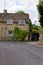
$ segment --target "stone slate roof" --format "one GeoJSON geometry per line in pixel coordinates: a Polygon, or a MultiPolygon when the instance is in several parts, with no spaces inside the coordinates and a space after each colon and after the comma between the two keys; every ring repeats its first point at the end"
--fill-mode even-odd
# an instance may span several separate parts
{"type": "Polygon", "coordinates": [[[7,14],[3,13],[0,13],[0,22],[4,22],[2,23],[7,22],[5,21],[9,18],[15,20],[13,21],[17,20],[16,21],[21,19],[25,19],[27,23],[28,21],[29,23],[29,15],[27,14],[23,14],[11,13],[5,13],[7,14]]]}

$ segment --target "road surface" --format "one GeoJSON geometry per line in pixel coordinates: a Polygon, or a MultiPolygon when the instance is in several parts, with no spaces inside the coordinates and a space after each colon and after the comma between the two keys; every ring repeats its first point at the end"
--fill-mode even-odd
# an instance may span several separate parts
{"type": "Polygon", "coordinates": [[[25,42],[24,43],[22,42],[0,42],[0,65],[43,65],[43,48],[29,44],[25,42]]]}

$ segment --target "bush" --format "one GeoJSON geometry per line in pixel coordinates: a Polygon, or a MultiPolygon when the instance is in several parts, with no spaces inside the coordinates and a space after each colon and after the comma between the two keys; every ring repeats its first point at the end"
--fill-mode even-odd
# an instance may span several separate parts
{"type": "Polygon", "coordinates": [[[14,29],[13,35],[14,34],[15,39],[20,41],[24,41],[26,36],[28,35],[28,31],[23,31],[17,27],[14,29]]]}
{"type": "Polygon", "coordinates": [[[14,38],[12,37],[8,37],[8,41],[14,41],[14,38]]]}

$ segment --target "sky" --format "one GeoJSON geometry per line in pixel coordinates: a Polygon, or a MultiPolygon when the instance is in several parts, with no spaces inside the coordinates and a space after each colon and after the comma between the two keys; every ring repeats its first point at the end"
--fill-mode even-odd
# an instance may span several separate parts
{"type": "MultiPolygon", "coordinates": [[[[7,9],[9,14],[9,12],[10,12],[14,13],[20,10],[21,10],[29,14],[29,16],[32,21],[33,24],[35,21],[38,21],[38,12],[37,8],[38,0],[0,0],[0,12],[3,12],[4,9],[7,9]],[[5,3],[6,3],[6,4],[5,5],[5,3]]],[[[36,22],[36,25],[40,23],[36,22]]]]}

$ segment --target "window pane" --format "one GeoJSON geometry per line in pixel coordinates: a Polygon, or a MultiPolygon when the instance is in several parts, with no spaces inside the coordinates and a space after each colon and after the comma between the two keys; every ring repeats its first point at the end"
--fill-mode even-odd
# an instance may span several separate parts
{"type": "Polygon", "coordinates": [[[12,36],[12,30],[8,30],[8,36],[12,36]]]}
{"type": "Polygon", "coordinates": [[[19,20],[19,24],[23,24],[21,25],[25,24],[25,20],[19,20]]]}
{"type": "Polygon", "coordinates": [[[13,20],[11,19],[7,19],[7,24],[13,24],[13,20]]]}
{"type": "Polygon", "coordinates": [[[12,34],[12,31],[8,31],[8,34],[12,34]]]}
{"type": "Polygon", "coordinates": [[[23,20],[23,24],[25,24],[25,20],[23,20]]]}

